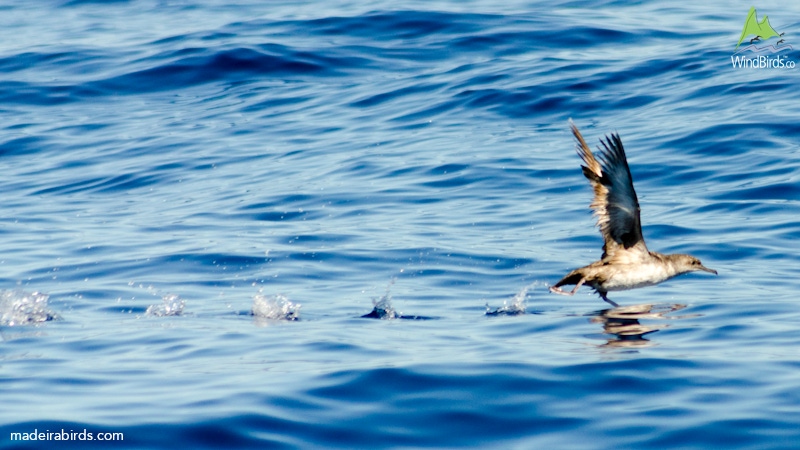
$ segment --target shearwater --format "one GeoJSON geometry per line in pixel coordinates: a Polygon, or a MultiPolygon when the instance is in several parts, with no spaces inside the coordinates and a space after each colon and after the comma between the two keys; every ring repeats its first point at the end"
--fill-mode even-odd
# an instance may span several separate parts
{"type": "Polygon", "coordinates": [[[715,270],[703,266],[699,259],[687,254],[673,254],[667,255],[648,250],[643,239],[640,218],[640,209],[623,146],[618,134],[614,133],[600,141],[603,148],[598,147],[599,154],[597,159],[571,119],[570,126],[576,141],[576,150],[586,165],[582,165],[582,172],[593,186],[594,198],[590,205],[597,217],[597,223],[604,240],[603,253],[600,260],[572,271],[550,288],[551,292],[572,296],[584,284],[591,286],[603,300],[614,306],[619,306],[607,297],[608,292],[655,285],[678,275],[695,271],[704,271],[717,274],[715,270]],[[566,285],[575,285],[571,292],[564,291],[560,287],[566,285]]]}

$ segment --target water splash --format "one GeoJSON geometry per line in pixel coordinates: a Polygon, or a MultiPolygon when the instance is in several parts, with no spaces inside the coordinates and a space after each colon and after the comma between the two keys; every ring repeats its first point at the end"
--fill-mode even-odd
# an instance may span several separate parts
{"type": "Polygon", "coordinates": [[[162,304],[150,305],[145,312],[145,316],[157,317],[174,316],[178,316],[182,315],[186,302],[177,295],[175,294],[167,294],[162,297],[162,304]]]}
{"type": "Polygon", "coordinates": [[[299,310],[302,305],[291,302],[286,296],[279,294],[272,296],[263,295],[261,291],[253,297],[253,306],[251,312],[252,315],[259,319],[295,321],[299,320],[299,310]]]}
{"type": "Polygon", "coordinates": [[[529,290],[533,288],[538,283],[533,283],[524,287],[509,300],[505,300],[502,306],[494,310],[493,311],[487,302],[485,315],[490,316],[512,316],[521,315],[526,313],[526,302],[529,290]]]}
{"type": "Polygon", "coordinates": [[[392,278],[387,286],[385,294],[378,299],[372,299],[373,309],[370,313],[360,316],[363,318],[373,318],[390,320],[400,317],[399,315],[393,307],[391,303],[391,295],[390,290],[397,278],[392,278]]]}
{"type": "Polygon", "coordinates": [[[38,292],[29,293],[19,290],[4,290],[0,292],[0,326],[15,326],[35,324],[52,320],[57,319],[57,315],[49,310],[47,306],[49,295],[38,292]]]}
{"type": "Polygon", "coordinates": [[[411,320],[431,320],[437,317],[413,315],[403,315],[395,310],[391,302],[391,296],[390,289],[397,279],[393,278],[387,286],[385,294],[377,300],[375,299],[372,300],[373,305],[373,309],[370,313],[360,316],[362,318],[387,319],[386,320],[396,319],[411,320]]]}

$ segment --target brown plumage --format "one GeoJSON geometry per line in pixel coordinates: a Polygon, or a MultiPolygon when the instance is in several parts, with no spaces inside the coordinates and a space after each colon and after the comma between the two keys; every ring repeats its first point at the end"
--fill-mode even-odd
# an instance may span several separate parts
{"type": "Polygon", "coordinates": [[[571,129],[577,143],[576,149],[585,164],[582,168],[584,176],[593,184],[594,196],[591,206],[597,219],[597,223],[604,240],[603,253],[600,260],[571,272],[550,288],[551,292],[572,296],[584,283],[590,286],[607,302],[617,307],[617,304],[607,298],[607,292],[654,285],[681,274],[696,271],[717,272],[702,265],[698,259],[690,255],[682,254],[666,255],[648,250],[642,236],[639,205],[622,142],[618,134],[612,134],[601,141],[597,158],[589,148],[578,129],[570,120],[571,129]],[[576,285],[569,293],[559,288],[564,285],[576,285]]]}

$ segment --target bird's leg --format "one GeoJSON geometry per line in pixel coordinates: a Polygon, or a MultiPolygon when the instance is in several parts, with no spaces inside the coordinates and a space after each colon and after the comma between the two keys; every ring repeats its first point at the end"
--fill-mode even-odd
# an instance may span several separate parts
{"type": "Polygon", "coordinates": [[[554,286],[549,287],[550,292],[555,293],[562,295],[566,295],[570,296],[574,295],[577,291],[585,282],[585,278],[581,278],[581,279],[570,292],[565,291],[558,287],[554,286]]]}
{"type": "Polygon", "coordinates": [[[606,293],[605,293],[601,291],[597,291],[597,292],[603,300],[615,307],[619,307],[619,305],[615,302],[607,298],[606,293]]]}

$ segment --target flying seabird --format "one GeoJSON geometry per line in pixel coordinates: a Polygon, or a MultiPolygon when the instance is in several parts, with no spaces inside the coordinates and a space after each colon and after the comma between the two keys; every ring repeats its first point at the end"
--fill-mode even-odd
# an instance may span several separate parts
{"type": "Polygon", "coordinates": [[[590,206],[597,217],[597,223],[604,240],[603,253],[600,260],[572,271],[550,288],[551,292],[571,296],[584,284],[591,286],[603,300],[614,306],[619,306],[606,297],[608,292],[655,285],[678,275],[695,271],[702,271],[718,274],[715,270],[703,266],[699,259],[687,254],[675,254],[667,255],[648,250],[643,239],[640,218],[640,209],[623,146],[619,136],[615,133],[601,141],[602,147],[598,147],[599,153],[597,160],[578,129],[570,119],[571,130],[576,140],[576,150],[586,165],[582,165],[583,174],[591,182],[595,196],[590,206]],[[575,285],[571,292],[564,291],[560,287],[566,285],[575,285]]]}

